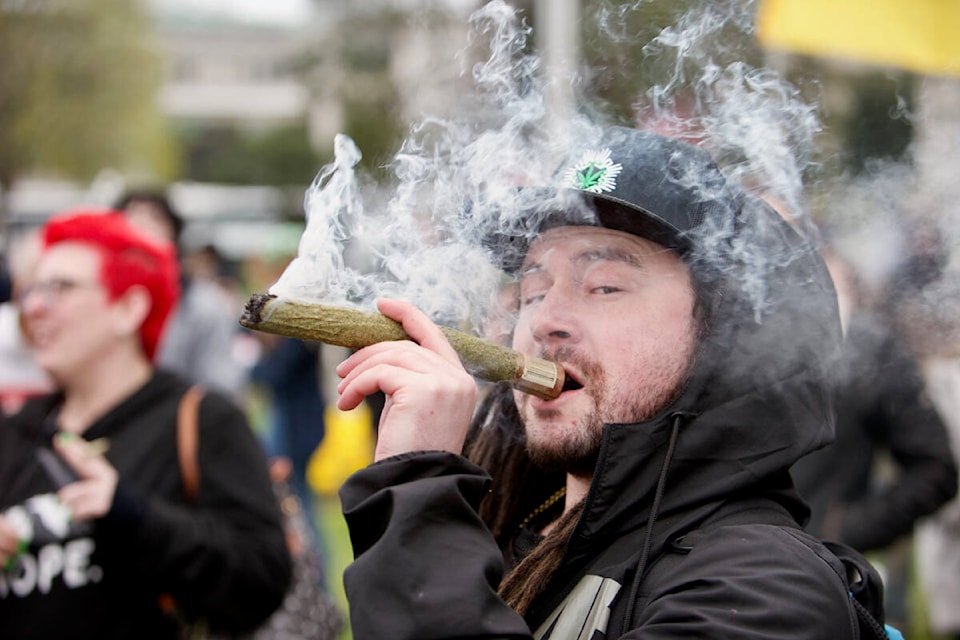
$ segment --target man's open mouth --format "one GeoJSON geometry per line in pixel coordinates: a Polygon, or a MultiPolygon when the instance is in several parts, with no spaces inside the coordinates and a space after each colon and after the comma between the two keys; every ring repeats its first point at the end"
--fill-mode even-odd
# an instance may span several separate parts
{"type": "Polygon", "coordinates": [[[562,392],[578,390],[583,388],[583,384],[567,370],[566,373],[564,383],[562,388],[562,392]]]}

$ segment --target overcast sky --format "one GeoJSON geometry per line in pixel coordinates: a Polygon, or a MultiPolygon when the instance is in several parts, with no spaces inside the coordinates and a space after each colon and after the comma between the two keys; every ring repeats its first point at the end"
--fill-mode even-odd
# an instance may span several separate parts
{"type": "Polygon", "coordinates": [[[149,0],[153,5],[178,12],[206,15],[222,15],[247,20],[277,24],[293,24],[302,23],[310,13],[310,0],[149,0]]]}

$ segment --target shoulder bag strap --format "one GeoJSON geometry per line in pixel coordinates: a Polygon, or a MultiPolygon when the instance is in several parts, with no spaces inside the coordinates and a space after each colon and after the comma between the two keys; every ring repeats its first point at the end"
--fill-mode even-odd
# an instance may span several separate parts
{"type": "Polygon", "coordinates": [[[187,501],[192,504],[196,503],[199,493],[200,473],[198,457],[199,426],[198,421],[199,406],[204,394],[204,389],[198,385],[193,385],[183,395],[179,404],[177,420],[177,440],[178,458],[184,492],[187,501]]]}
{"type": "MultiPolygon", "coordinates": [[[[198,456],[199,428],[198,421],[199,405],[204,395],[204,389],[197,384],[187,389],[179,403],[177,417],[177,454],[184,494],[188,503],[195,504],[199,493],[200,474],[198,456]]],[[[206,625],[203,621],[191,623],[184,620],[178,610],[176,602],[170,593],[163,593],[158,596],[158,602],[160,609],[170,616],[178,620],[182,631],[181,636],[190,640],[194,638],[207,638],[206,625]]]]}

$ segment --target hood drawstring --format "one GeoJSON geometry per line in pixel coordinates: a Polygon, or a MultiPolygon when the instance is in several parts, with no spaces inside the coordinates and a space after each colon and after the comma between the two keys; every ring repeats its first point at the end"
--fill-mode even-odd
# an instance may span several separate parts
{"type": "Polygon", "coordinates": [[[643,544],[636,571],[631,584],[622,624],[619,635],[623,635],[633,627],[637,613],[634,609],[648,558],[652,542],[653,528],[657,518],[665,487],[668,469],[673,457],[679,434],[683,413],[676,413],[673,418],[670,436],[667,448],[660,472],[653,501],[647,523],[643,544]]]}

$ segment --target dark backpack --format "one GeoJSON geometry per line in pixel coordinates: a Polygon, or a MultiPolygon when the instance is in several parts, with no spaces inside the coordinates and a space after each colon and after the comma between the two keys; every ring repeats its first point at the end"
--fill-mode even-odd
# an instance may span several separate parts
{"type": "MultiPolygon", "coordinates": [[[[846,544],[827,541],[821,541],[828,551],[838,558],[846,571],[846,578],[851,606],[858,622],[860,640],[905,640],[901,632],[885,623],[883,582],[879,574],[869,561],[859,552],[846,544]]],[[[651,561],[643,574],[648,575],[655,566],[658,572],[671,571],[670,567],[681,560],[695,545],[699,535],[706,529],[698,529],[674,539],[661,554],[651,561]]],[[[641,588],[631,610],[640,611],[645,603],[647,594],[645,589],[641,588]]]]}
{"type": "Polygon", "coordinates": [[[846,570],[847,583],[852,605],[857,615],[861,640],[904,640],[900,631],[885,624],[883,585],[882,580],[876,570],[862,554],[851,547],[842,543],[822,541],[825,547],[839,559],[846,570]]]}

